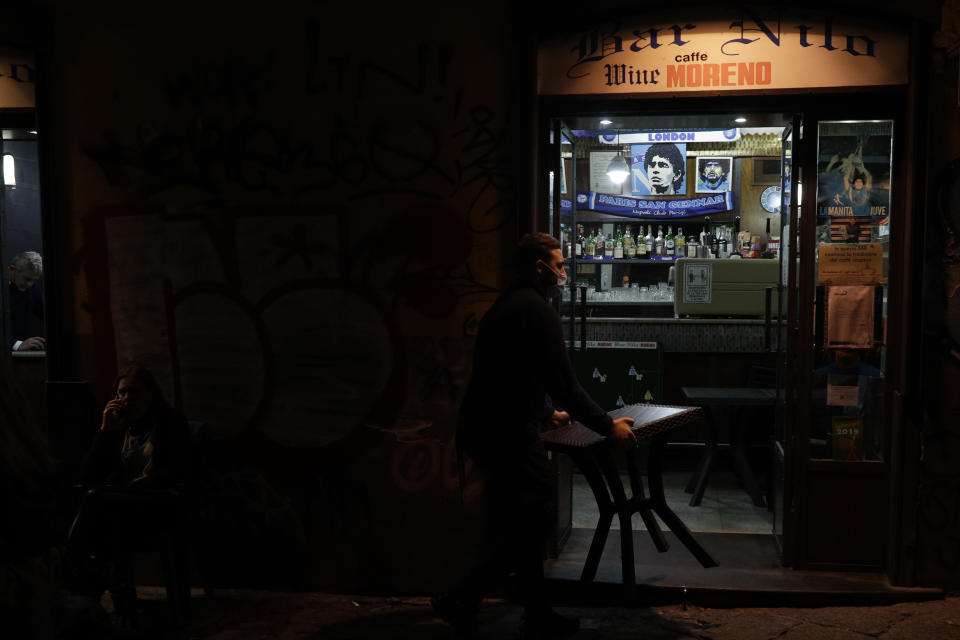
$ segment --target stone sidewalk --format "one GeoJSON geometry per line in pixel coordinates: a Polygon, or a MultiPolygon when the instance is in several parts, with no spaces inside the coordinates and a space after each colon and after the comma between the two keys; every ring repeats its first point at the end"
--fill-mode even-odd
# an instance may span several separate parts
{"type": "MultiPolygon", "coordinates": [[[[576,637],[585,640],[774,640],[960,640],[960,595],[939,600],[867,607],[713,609],[689,605],[618,607],[562,607],[558,610],[581,618],[582,630],[576,637]]],[[[192,621],[186,628],[170,629],[162,588],[138,589],[142,602],[141,633],[124,633],[118,637],[160,639],[202,638],[212,640],[321,640],[419,638],[430,639],[455,638],[450,628],[435,616],[426,597],[397,598],[324,594],[233,590],[218,590],[211,599],[194,592],[192,621]]],[[[517,638],[522,613],[516,605],[502,600],[489,600],[484,603],[478,632],[472,637],[485,640],[517,638]]]]}

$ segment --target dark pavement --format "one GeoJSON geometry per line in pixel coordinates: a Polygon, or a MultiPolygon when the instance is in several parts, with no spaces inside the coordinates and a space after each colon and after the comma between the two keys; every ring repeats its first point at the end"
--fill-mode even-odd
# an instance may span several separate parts
{"type": "MultiPolygon", "coordinates": [[[[582,627],[577,639],[737,640],[849,640],[874,638],[881,640],[939,640],[960,639],[960,596],[951,595],[941,600],[896,603],[891,605],[809,608],[706,608],[693,605],[588,607],[559,607],[560,612],[581,617],[582,627]]],[[[101,637],[165,639],[196,638],[223,640],[305,639],[316,640],[412,638],[439,639],[456,637],[450,628],[435,616],[426,597],[380,597],[243,590],[218,590],[209,598],[194,590],[192,621],[178,629],[171,627],[162,588],[139,588],[141,632],[112,633],[104,628],[101,637]]],[[[521,609],[505,600],[486,600],[483,607],[476,639],[518,638],[521,609]]],[[[109,611],[109,598],[102,600],[109,611]]]]}

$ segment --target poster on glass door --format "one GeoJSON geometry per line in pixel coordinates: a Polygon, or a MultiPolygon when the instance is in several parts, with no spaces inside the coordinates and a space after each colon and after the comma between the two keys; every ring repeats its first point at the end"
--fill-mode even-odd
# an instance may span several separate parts
{"type": "Polygon", "coordinates": [[[862,217],[885,218],[889,215],[893,124],[890,120],[878,121],[868,121],[820,122],[818,134],[818,160],[817,209],[819,217],[862,217]]]}

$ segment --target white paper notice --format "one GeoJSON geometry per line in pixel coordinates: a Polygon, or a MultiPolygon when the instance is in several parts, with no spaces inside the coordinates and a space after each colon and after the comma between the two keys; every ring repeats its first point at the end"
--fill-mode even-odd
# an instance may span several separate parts
{"type": "Polygon", "coordinates": [[[683,279],[683,301],[686,303],[710,303],[712,300],[712,265],[704,263],[684,264],[683,279]]]}
{"type": "Polygon", "coordinates": [[[859,388],[856,386],[827,385],[827,399],[826,404],[830,406],[857,406],[858,402],[858,394],[859,388]]]}
{"type": "Polygon", "coordinates": [[[610,163],[618,154],[617,152],[598,151],[590,152],[590,189],[599,193],[621,195],[624,184],[629,184],[629,181],[619,185],[612,182],[606,174],[607,169],[610,163]]]}
{"type": "Polygon", "coordinates": [[[826,346],[833,348],[867,348],[872,346],[874,329],[874,286],[830,286],[827,293],[827,309],[826,346]]]}

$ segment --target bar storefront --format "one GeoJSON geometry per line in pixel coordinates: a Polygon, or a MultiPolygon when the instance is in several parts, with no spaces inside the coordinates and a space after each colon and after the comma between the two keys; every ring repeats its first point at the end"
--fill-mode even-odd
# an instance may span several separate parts
{"type": "MultiPolygon", "coordinates": [[[[916,277],[909,251],[918,195],[911,157],[917,146],[917,77],[910,65],[911,35],[895,24],[836,14],[787,10],[648,14],[542,37],[538,58],[537,216],[533,226],[560,239],[570,283],[558,303],[572,359],[585,388],[610,410],[641,403],[702,406],[710,419],[671,434],[664,456],[668,500],[687,501],[691,508],[680,514],[694,530],[724,546],[751,535],[787,570],[863,571],[880,576],[886,585],[910,585],[910,567],[900,543],[903,476],[897,450],[904,427],[900,392],[909,373],[905,356],[909,288],[916,277]],[[733,490],[746,505],[737,524],[718,486],[732,468],[733,490]],[[749,407],[748,396],[742,389],[769,389],[770,404],[749,407]]],[[[562,560],[591,516],[577,512],[578,471],[558,462],[559,505],[555,552],[562,560]]]]}

